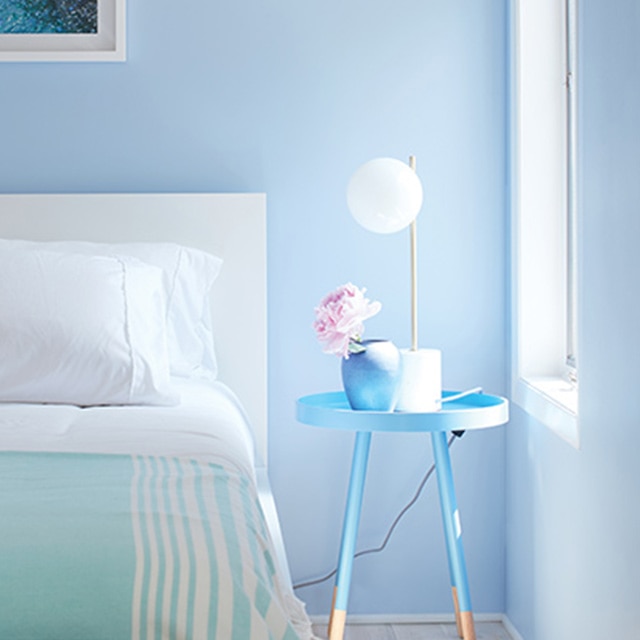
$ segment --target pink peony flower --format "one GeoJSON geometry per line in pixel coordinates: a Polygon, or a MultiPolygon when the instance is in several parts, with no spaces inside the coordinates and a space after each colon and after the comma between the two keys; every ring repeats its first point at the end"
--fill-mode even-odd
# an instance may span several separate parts
{"type": "Polygon", "coordinates": [[[313,325],[319,341],[324,344],[323,352],[348,358],[350,352],[356,352],[363,349],[358,347],[364,328],[364,321],[378,313],[382,307],[380,302],[371,302],[364,297],[365,289],[361,290],[350,282],[327,294],[315,309],[316,320],[313,325]]]}

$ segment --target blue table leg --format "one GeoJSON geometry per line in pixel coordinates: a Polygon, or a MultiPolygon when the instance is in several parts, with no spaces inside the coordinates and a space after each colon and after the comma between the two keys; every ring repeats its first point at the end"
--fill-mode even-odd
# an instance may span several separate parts
{"type": "Polygon", "coordinates": [[[371,432],[357,432],[355,442],[347,500],[344,518],[340,553],[334,590],[332,608],[328,630],[329,640],[342,640],[344,632],[346,613],[352,574],[352,567],[357,537],[371,438],[371,432]]]}
{"type": "Polygon", "coordinates": [[[448,555],[458,634],[465,640],[476,640],[465,561],[462,542],[462,533],[454,486],[453,477],[446,432],[432,432],[432,441],[437,474],[443,522],[448,555]]]}

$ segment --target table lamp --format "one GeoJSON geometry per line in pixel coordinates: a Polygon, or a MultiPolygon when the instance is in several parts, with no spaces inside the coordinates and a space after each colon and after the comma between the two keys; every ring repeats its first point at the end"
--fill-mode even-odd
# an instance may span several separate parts
{"type": "Polygon", "coordinates": [[[410,349],[401,349],[403,368],[403,377],[396,410],[426,412],[439,410],[442,392],[441,375],[441,353],[438,349],[418,349],[417,276],[417,239],[416,218],[421,209],[423,198],[422,184],[415,170],[415,157],[411,156],[408,164],[393,158],[376,158],[359,167],[351,177],[347,190],[347,204],[352,215],[359,224],[370,231],[384,234],[397,232],[410,225],[411,285],[411,315],[412,337],[410,349]]]}

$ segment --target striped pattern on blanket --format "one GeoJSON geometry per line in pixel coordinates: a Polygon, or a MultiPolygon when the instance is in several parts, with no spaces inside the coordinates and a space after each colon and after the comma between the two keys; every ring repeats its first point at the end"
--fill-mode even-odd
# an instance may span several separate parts
{"type": "Polygon", "coordinates": [[[268,536],[253,483],[233,467],[195,459],[164,457],[80,454],[2,452],[0,460],[0,638],[80,640],[144,640],[271,639],[294,640],[297,636],[287,595],[280,589],[268,536]]]}

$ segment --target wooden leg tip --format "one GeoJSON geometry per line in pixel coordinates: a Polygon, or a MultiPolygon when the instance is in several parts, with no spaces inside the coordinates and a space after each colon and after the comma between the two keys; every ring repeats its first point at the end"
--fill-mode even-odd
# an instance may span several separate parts
{"type": "Polygon", "coordinates": [[[457,591],[456,587],[452,587],[452,593],[453,599],[456,624],[458,636],[463,639],[463,632],[458,598],[457,591]]]}
{"type": "Polygon", "coordinates": [[[342,610],[332,610],[330,625],[328,631],[329,640],[343,640],[346,618],[346,611],[342,610]]]}
{"type": "Polygon", "coordinates": [[[462,635],[461,637],[465,640],[476,640],[475,628],[474,623],[472,611],[460,612],[460,618],[462,630],[462,635]]]}

